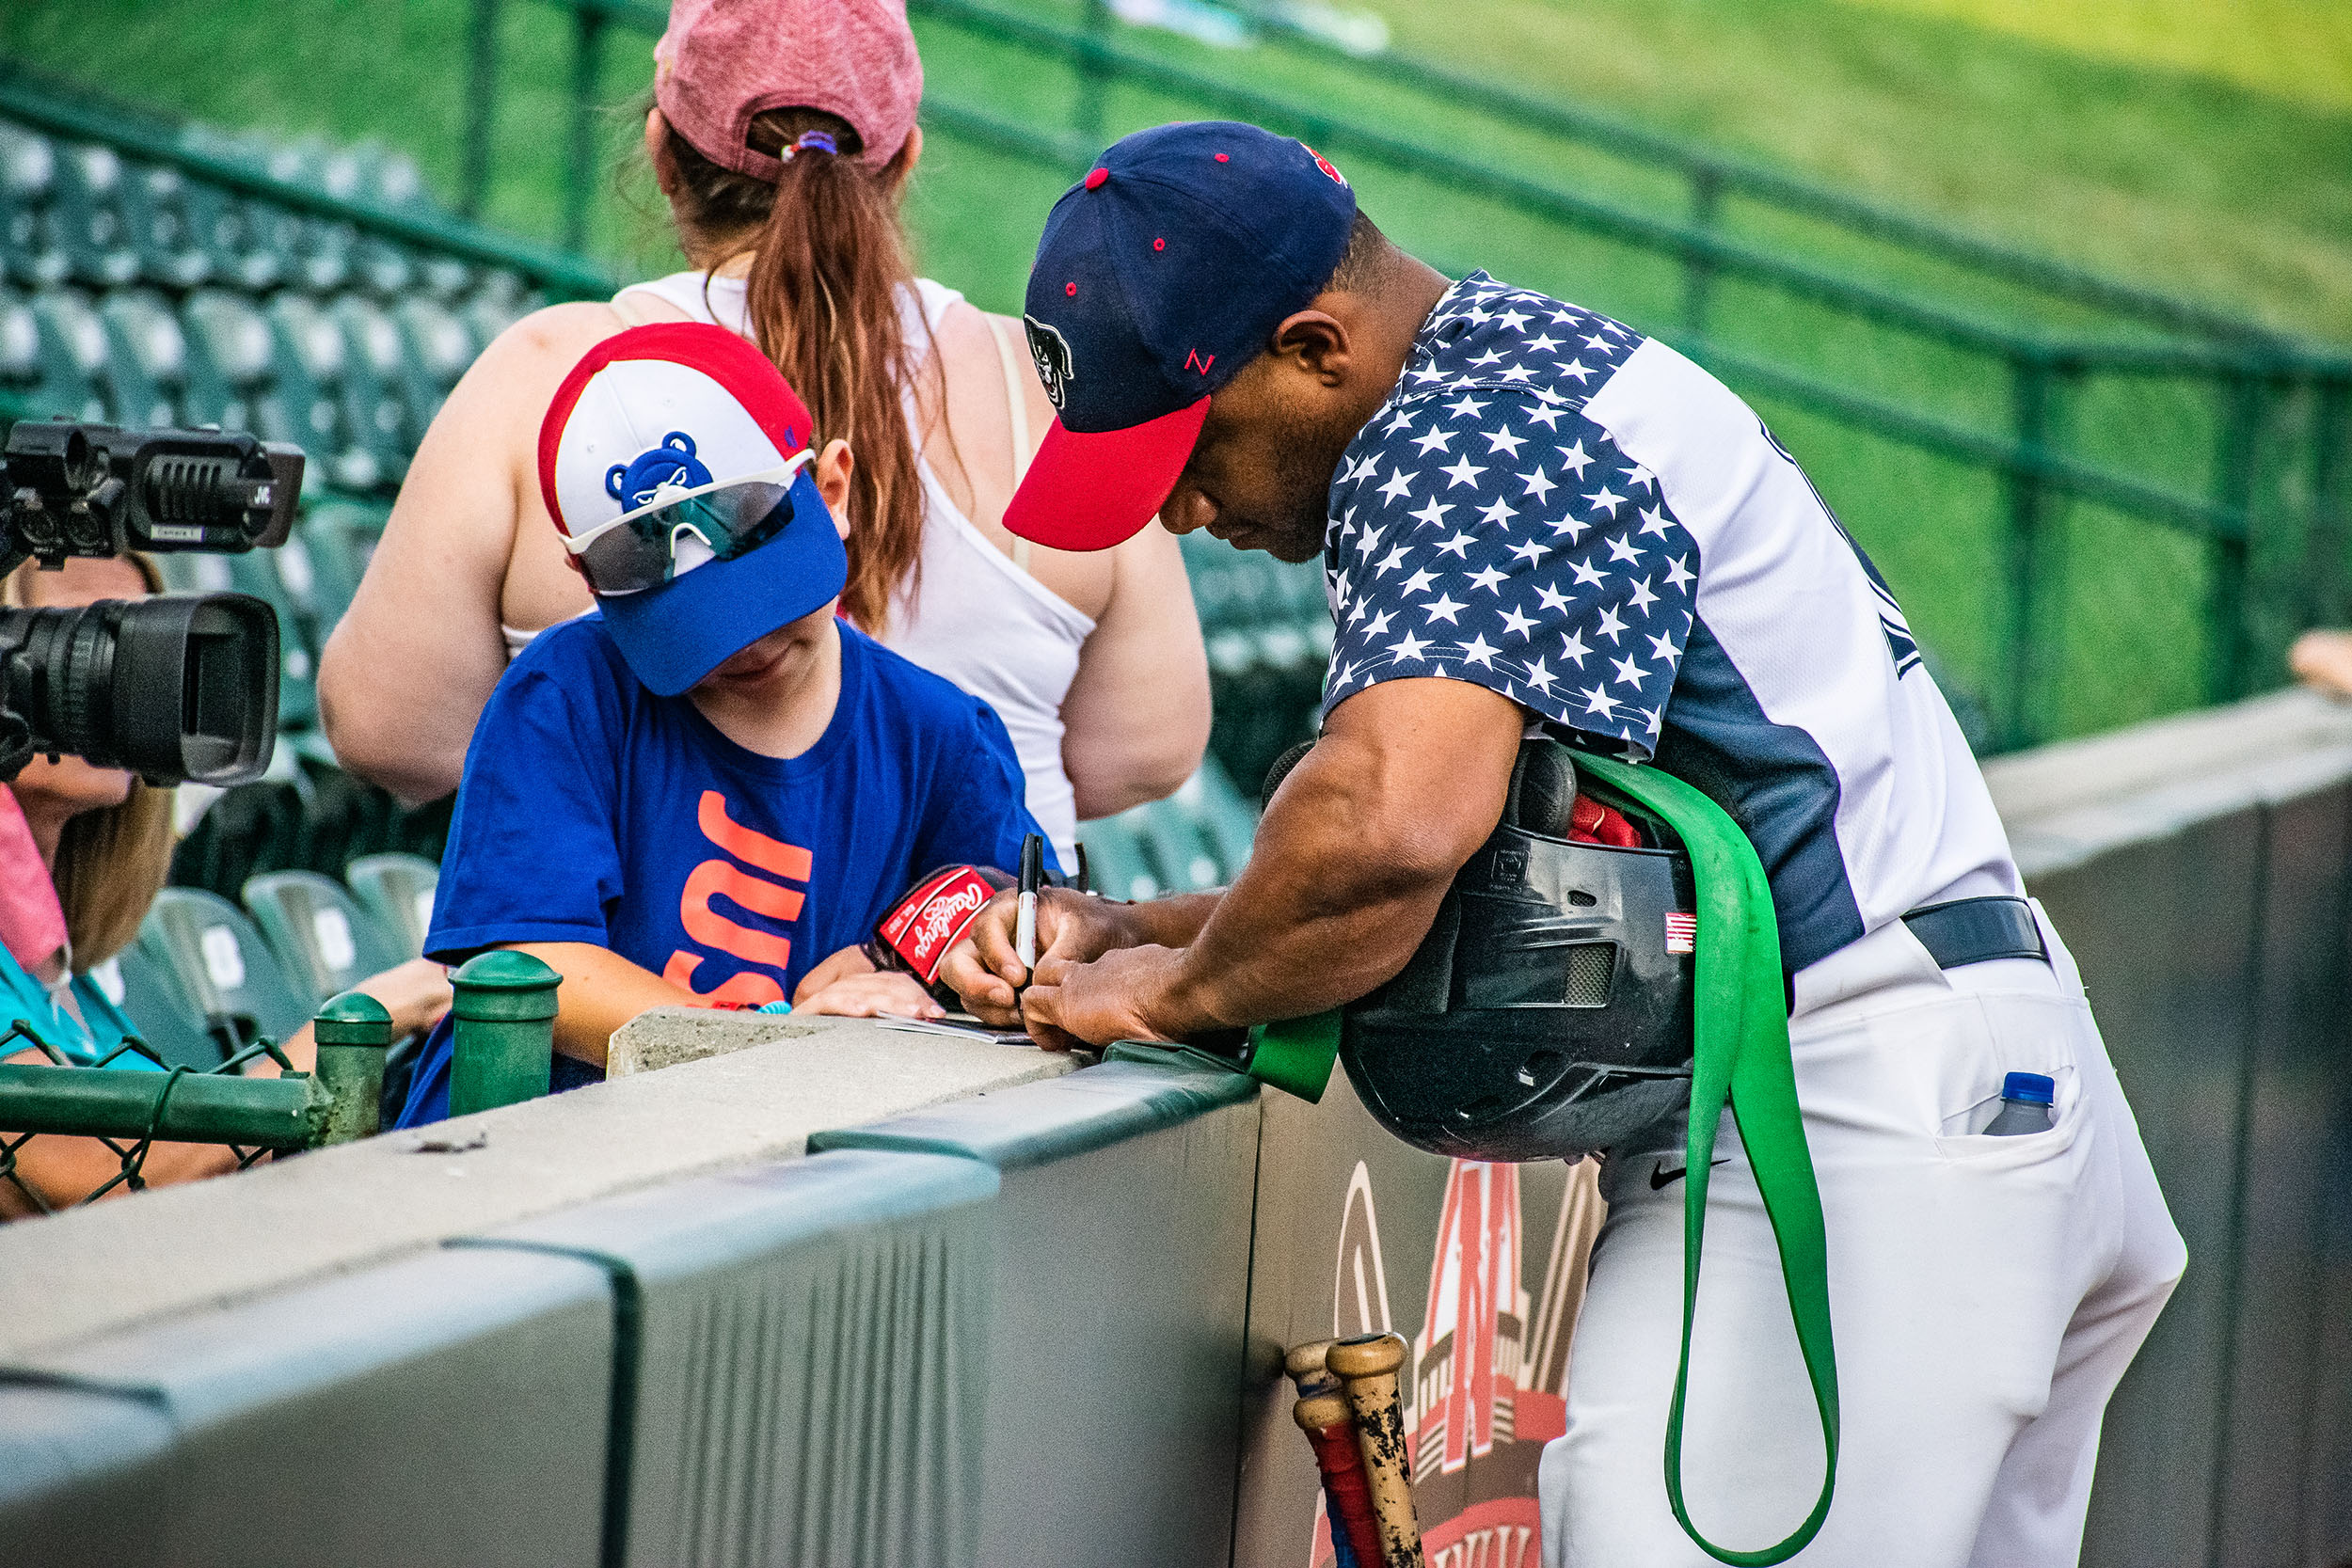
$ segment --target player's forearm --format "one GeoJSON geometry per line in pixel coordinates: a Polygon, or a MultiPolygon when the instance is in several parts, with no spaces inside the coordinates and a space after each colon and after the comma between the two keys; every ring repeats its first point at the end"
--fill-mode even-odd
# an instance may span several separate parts
{"type": "Polygon", "coordinates": [[[1171,1037],[1311,1013],[1353,1000],[1398,973],[1422,940],[1456,872],[1491,832],[1502,809],[1522,723],[1517,705],[1482,688],[1446,680],[1404,680],[1375,687],[1333,709],[1321,738],[1286,778],[1263,817],[1250,862],[1196,940],[1168,969],[1168,991],[1146,1011],[1171,1037]]]}
{"type": "Polygon", "coordinates": [[[605,1065],[610,1036],[623,1025],[653,1006],[701,1006],[698,997],[600,946],[571,942],[532,942],[505,944],[546,961],[563,979],[557,994],[558,1012],[553,1026],[556,1051],[599,1068],[605,1065]]]}
{"type": "Polygon", "coordinates": [[[1123,945],[1153,944],[1174,947],[1187,946],[1199,938],[1227,895],[1215,892],[1176,895],[1130,905],[1123,920],[1132,939],[1123,945]]]}
{"type": "Polygon", "coordinates": [[[1176,965],[1164,1006],[1169,1034],[1175,1037],[1317,1012],[1359,997],[1400,970],[1424,935],[1458,865],[1451,840],[1438,841],[1391,813],[1367,809],[1347,791],[1303,779],[1262,826],[1258,850],[1176,965]]]}

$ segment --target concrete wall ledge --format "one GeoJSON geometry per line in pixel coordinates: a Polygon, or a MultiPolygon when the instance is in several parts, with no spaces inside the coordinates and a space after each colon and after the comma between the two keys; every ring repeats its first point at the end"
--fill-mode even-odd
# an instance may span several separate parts
{"type": "Polygon", "coordinates": [[[2027,880],[2081,864],[2123,845],[2159,838],[2245,807],[2301,798],[2352,775],[2352,705],[2296,689],[1989,761],[1983,771],[2027,880]]]}
{"type": "Polygon", "coordinates": [[[623,1080],[444,1123],[426,1135],[403,1132],[275,1164],[237,1177],[167,1189],[0,1228],[0,1359],[21,1357],[168,1315],[246,1299],[631,1189],[750,1163],[801,1157],[811,1135],[1069,1072],[1073,1060],[1027,1048],[887,1030],[868,1022],[693,1013],[675,1022],[653,1017],[631,1028],[691,1025],[698,1053],[732,1044],[736,1049],[623,1080]]]}

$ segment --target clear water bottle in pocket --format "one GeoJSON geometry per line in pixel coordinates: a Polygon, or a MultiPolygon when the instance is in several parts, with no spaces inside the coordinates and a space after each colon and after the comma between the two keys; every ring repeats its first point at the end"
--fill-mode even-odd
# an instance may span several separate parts
{"type": "Polygon", "coordinates": [[[1984,1131],[1984,1136],[2022,1135],[2047,1131],[2054,1125],[2055,1081],[2049,1076],[2027,1072],[2010,1072],[2006,1075],[2001,1099],[2001,1108],[1984,1131]]]}

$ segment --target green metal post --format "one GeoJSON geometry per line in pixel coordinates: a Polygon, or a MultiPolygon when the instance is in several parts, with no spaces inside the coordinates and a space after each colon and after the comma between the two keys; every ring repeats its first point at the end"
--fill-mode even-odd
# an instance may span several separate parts
{"type": "Polygon", "coordinates": [[[0,1132],[141,1139],[152,1132],[156,1139],[283,1148],[314,1147],[325,1139],[329,1109],[328,1094],[316,1079],[297,1074],[270,1079],[183,1072],[177,1075],[134,1069],[0,1065],[0,1132]]]}
{"type": "Polygon", "coordinates": [[[472,0],[469,34],[469,54],[459,209],[467,218],[480,220],[485,206],[490,177],[491,145],[496,92],[496,52],[499,0],[472,0]]]}
{"type": "Polygon", "coordinates": [[[2041,354],[2020,353],[2010,359],[2015,452],[2006,467],[2007,522],[2003,551],[2006,595],[2006,635],[1996,728],[2000,748],[2014,751],[2033,744],[2046,733],[2040,696],[2047,656],[2042,638],[2044,624],[2042,571],[2049,499],[2040,467],[2048,455],[2053,365],[2041,354]]]}
{"type": "Polygon", "coordinates": [[[585,251],[596,173],[596,161],[595,111],[605,17],[598,11],[584,8],[575,12],[575,45],[571,96],[571,125],[563,230],[566,247],[576,252],[585,251]]]}
{"type": "Polygon", "coordinates": [[[453,1053],[449,1110],[453,1117],[547,1095],[549,1087],[558,974],[541,960],[524,953],[501,950],[479,954],[453,974],[453,1053]]]}
{"type": "Polygon", "coordinates": [[[332,997],[314,1017],[316,1057],[315,1076],[327,1092],[329,1103],[324,1142],[332,1145],[375,1135],[380,1128],[380,1107],[387,1055],[391,1038],[391,1021],[388,1010],[378,1001],[357,990],[332,997]]]}
{"type": "Polygon", "coordinates": [[[2233,700],[2246,692],[2250,651],[2247,599],[2251,538],[2256,451],[2262,422],[2263,386],[2251,372],[2241,371],[2225,375],[2218,384],[2221,432],[2214,482],[2215,500],[2225,512],[2222,529],[2214,534],[2208,547],[2206,701],[2217,704],[2233,700]]]}
{"type": "MultiPolygon", "coordinates": [[[[1694,339],[1706,338],[1716,264],[1712,257],[1692,248],[1684,251],[1684,318],[1686,328],[1694,339]]],[[[1699,165],[1691,167],[1691,228],[1711,237],[1719,222],[1724,183],[1720,171],[1710,166],[1699,165]]]]}
{"type": "MultiPolygon", "coordinates": [[[[1079,79],[1073,120],[1073,129],[1091,150],[1102,146],[1104,128],[1104,102],[1111,74],[1110,67],[1094,49],[1083,49],[1078,61],[1079,79]]],[[[1086,44],[1105,43],[1111,29],[1112,15],[1105,0],[1086,0],[1083,38],[1086,44]]]]}
{"type": "Polygon", "coordinates": [[[2347,425],[2352,423],[2352,380],[2321,376],[2313,385],[2312,497],[2305,551],[2306,597],[2303,609],[2305,625],[2340,625],[2352,608],[2352,584],[2347,582],[2345,527],[2352,499],[2345,494],[2352,468],[2346,462],[2347,425]]]}

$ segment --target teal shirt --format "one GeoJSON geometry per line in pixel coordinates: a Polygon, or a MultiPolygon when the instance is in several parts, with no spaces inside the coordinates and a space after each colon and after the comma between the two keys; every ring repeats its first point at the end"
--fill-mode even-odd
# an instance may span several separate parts
{"type": "MultiPolygon", "coordinates": [[[[33,977],[4,949],[0,949],[0,1030],[22,1021],[76,1066],[91,1066],[118,1050],[136,1030],[90,974],[76,974],[69,987],[82,1019],[56,1003],[42,985],[33,977]]],[[[134,1051],[118,1055],[109,1066],[157,1071],[156,1064],[134,1051]]],[[[0,1049],[0,1057],[12,1056],[29,1046],[20,1038],[0,1049]]]]}

